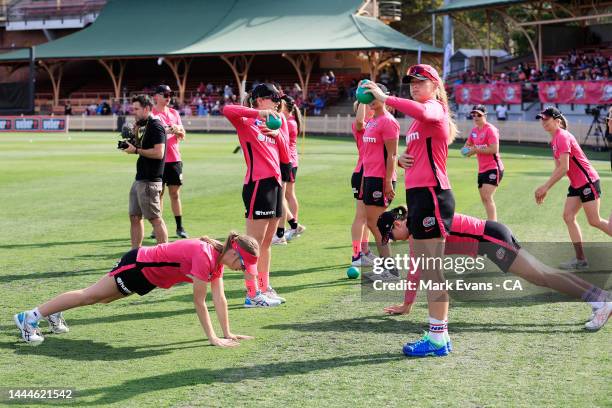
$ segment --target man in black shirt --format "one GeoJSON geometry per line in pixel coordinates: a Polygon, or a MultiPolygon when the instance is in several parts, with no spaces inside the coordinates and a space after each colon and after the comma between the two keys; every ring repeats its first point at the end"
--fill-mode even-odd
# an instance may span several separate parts
{"type": "Polygon", "coordinates": [[[129,143],[124,151],[129,154],[135,154],[139,155],[137,162],[137,171],[135,180],[130,191],[129,200],[129,212],[131,224],[131,236],[132,248],[137,248],[141,246],[144,234],[143,216],[151,222],[158,244],[168,242],[167,230],[161,213],[160,196],[162,189],[162,179],[165,160],[166,134],[163,124],[157,119],[151,116],[153,104],[150,98],[146,95],[138,95],[132,99],[133,114],[136,120],[135,133],[139,141],[139,148],[129,143]]]}

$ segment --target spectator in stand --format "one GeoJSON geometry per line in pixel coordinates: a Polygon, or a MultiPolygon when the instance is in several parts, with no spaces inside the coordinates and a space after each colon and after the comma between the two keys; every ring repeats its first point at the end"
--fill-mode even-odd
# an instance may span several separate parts
{"type": "Polygon", "coordinates": [[[208,111],[205,105],[201,99],[200,97],[200,101],[197,106],[197,115],[201,117],[202,116],[206,116],[208,115],[208,111]]]}
{"type": "Polygon", "coordinates": [[[325,101],[322,96],[318,95],[317,96],[314,100],[314,115],[318,116],[322,114],[321,113],[322,110],[325,106],[325,101]]]}
{"type": "Polygon", "coordinates": [[[212,115],[214,115],[216,116],[221,114],[221,110],[220,101],[218,100],[216,100],[215,104],[212,106],[211,111],[212,115]]]}
{"type": "Polygon", "coordinates": [[[190,104],[185,104],[181,110],[181,115],[184,116],[192,116],[193,112],[190,104]]]}
{"type": "Polygon", "coordinates": [[[200,82],[197,88],[197,92],[200,94],[203,94],[205,92],[206,88],[203,82],[200,82]]]}
{"type": "Polygon", "coordinates": [[[72,115],[72,106],[70,102],[71,101],[67,101],[64,107],[64,115],[72,115]]]}
{"type": "Polygon", "coordinates": [[[336,78],[334,72],[330,70],[328,74],[328,82],[331,86],[332,85],[336,83],[336,78]]]}
{"type": "Polygon", "coordinates": [[[223,93],[224,93],[224,99],[227,104],[227,102],[230,98],[231,99],[234,94],[231,86],[227,85],[225,85],[223,93]]]}
{"type": "Polygon", "coordinates": [[[325,86],[329,85],[330,81],[328,76],[327,73],[323,73],[320,79],[320,81],[321,85],[325,85],[325,86]]]}
{"type": "Polygon", "coordinates": [[[496,112],[496,116],[498,121],[506,121],[507,119],[507,107],[504,105],[501,104],[497,106],[495,110],[496,112]]]}
{"type": "Polygon", "coordinates": [[[214,85],[212,83],[208,83],[206,87],[206,89],[205,94],[209,96],[213,94],[214,90],[214,85]]]}

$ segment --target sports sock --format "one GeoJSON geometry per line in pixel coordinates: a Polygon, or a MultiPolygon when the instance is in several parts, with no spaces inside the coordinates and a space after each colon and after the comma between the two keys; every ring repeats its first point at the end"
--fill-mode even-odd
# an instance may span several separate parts
{"type": "Polygon", "coordinates": [[[277,228],[276,235],[278,238],[282,238],[283,237],[285,232],[285,228],[277,228]]]}
{"type": "Polygon", "coordinates": [[[592,306],[592,307],[597,309],[603,307],[605,302],[609,300],[609,293],[606,291],[599,288],[593,285],[591,288],[583,293],[582,298],[584,300],[592,306]]]}
{"type": "Polygon", "coordinates": [[[39,321],[43,317],[41,313],[39,312],[38,307],[27,312],[26,313],[26,321],[29,323],[35,323],[39,321]]]}
{"type": "Polygon", "coordinates": [[[445,321],[436,319],[429,317],[429,337],[434,344],[441,345],[446,343],[444,337],[445,327],[447,327],[447,323],[445,321]]]}
{"type": "Polygon", "coordinates": [[[292,219],[288,221],[288,222],[292,229],[297,229],[298,225],[297,219],[293,218],[292,219]]]}
{"type": "Polygon", "coordinates": [[[245,284],[247,291],[247,293],[248,297],[253,298],[257,295],[257,280],[255,277],[254,279],[246,280],[245,278],[245,284]]]}
{"type": "Polygon", "coordinates": [[[179,230],[183,229],[182,222],[182,215],[178,215],[180,216],[175,216],[176,227],[178,231],[179,230]]]}
{"type": "Polygon", "coordinates": [[[360,246],[361,248],[361,252],[364,254],[368,254],[370,251],[369,246],[369,242],[367,241],[361,241],[360,246]]]}
{"type": "Polygon", "coordinates": [[[269,285],[269,271],[261,272],[262,271],[258,272],[258,285],[261,291],[263,292],[267,291],[267,289],[269,285]]]}
{"type": "Polygon", "coordinates": [[[360,253],[361,249],[359,241],[352,241],[352,244],[353,258],[356,258],[360,253]]]}
{"type": "Polygon", "coordinates": [[[574,249],[575,247],[576,259],[579,260],[585,260],[585,257],[582,244],[581,242],[576,242],[578,243],[573,243],[574,249]]]}

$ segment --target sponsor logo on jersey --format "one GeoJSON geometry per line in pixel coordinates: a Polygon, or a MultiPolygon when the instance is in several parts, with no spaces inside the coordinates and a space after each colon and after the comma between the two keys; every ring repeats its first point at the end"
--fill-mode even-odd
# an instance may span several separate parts
{"type": "Polygon", "coordinates": [[[491,180],[495,180],[497,178],[497,174],[493,173],[489,174],[489,179],[491,180]]]}
{"type": "Polygon", "coordinates": [[[589,189],[588,187],[583,190],[583,195],[586,195],[584,196],[591,194],[592,191],[590,187],[589,189]]]}
{"type": "Polygon", "coordinates": [[[268,211],[262,211],[256,210],[255,213],[255,215],[264,216],[268,215],[272,215],[276,213],[275,212],[274,210],[268,211]]]}
{"type": "Polygon", "coordinates": [[[257,137],[259,141],[268,143],[272,144],[276,144],[276,140],[273,138],[267,136],[260,133],[257,137]]]}
{"type": "Polygon", "coordinates": [[[412,143],[411,142],[419,139],[419,132],[414,132],[406,135],[406,144],[412,143]]]}
{"type": "Polygon", "coordinates": [[[130,294],[132,293],[125,285],[123,281],[120,277],[117,277],[116,280],[117,283],[125,293],[130,294]]]}
{"type": "Polygon", "coordinates": [[[501,260],[505,257],[506,251],[505,249],[500,247],[496,252],[496,255],[497,259],[501,260]]]}
{"type": "Polygon", "coordinates": [[[422,223],[425,228],[431,227],[436,224],[436,218],[434,217],[427,217],[423,219],[423,223],[422,223]]]}
{"type": "Polygon", "coordinates": [[[368,137],[364,135],[362,139],[364,143],[376,143],[377,141],[378,140],[374,137],[368,137]]]}
{"type": "Polygon", "coordinates": [[[477,138],[478,136],[476,132],[472,132],[471,135],[472,138],[477,138]]]}
{"type": "Polygon", "coordinates": [[[382,197],[382,192],[380,191],[374,191],[372,195],[374,197],[372,198],[378,199],[382,197]]]}

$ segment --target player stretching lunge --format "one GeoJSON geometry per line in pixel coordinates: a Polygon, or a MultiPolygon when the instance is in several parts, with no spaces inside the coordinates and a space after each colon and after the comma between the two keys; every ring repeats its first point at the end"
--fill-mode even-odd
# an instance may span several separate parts
{"type": "Polygon", "coordinates": [[[601,193],[599,176],[588,160],[575,138],[568,130],[568,122],[559,110],[554,107],[548,107],[535,117],[541,120],[542,127],[549,133],[552,139],[551,144],[555,161],[555,169],[547,182],[535,190],[535,199],[537,204],[542,204],[549,190],[566,174],[569,179],[570,183],[564,209],[563,216],[575,249],[575,258],[559,266],[563,269],[588,269],[588,262],[585,256],[582,245],[582,234],[576,216],[581,208],[583,208],[589,224],[612,236],[612,225],[606,220],[601,218],[599,211],[601,193]]]}
{"type": "MultiPolygon", "coordinates": [[[[435,69],[429,65],[421,64],[410,67],[407,73],[410,79],[410,92],[414,100],[389,97],[371,82],[365,85],[377,99],[385,102],[390,106],[414,118],[413,122],[406,136],[407,150],[400,156],[399,165],[405,169],[405,184],[410,226],[414,239],[413,252],[428,258],[440,257],[443,253],[444,240],[450,230],[455,207],[455,203],[446,169],[448,146],[455,138],[456,128],[451,116],[444,84],[435,69]]],[[[449,297],[446,290],[427,290],[430,328],[428,334],[408,347],[405,351],[408,356],[447,355],[449,297]]],[[[426,279],[435,282],[444,281],[443,272],[433,268],[422,271],[426,279]]]]}
{"type": "Polygon", "coordinates": [[[277,306],[284,301],[270,285],[269,278],[271,259],[271,242],[282,214],[283,199],[282,195],[279,142],[275,139],[281,134],[279,130],[272,131],[264,124],[270,115],[282,119],[282,127],[286,128],[286,121],[278,111],[281,95],[273,85],[266,83],[255,86],[248,99],[253,108],[237,105],[225,105],[223,113],[236,129],[245,160],[247,169],[244,181],[242,196],[245,207],[246,229],[247,235],[254,237],[259,242],[260,254],[258,262],[258,281],[247,281],[247,294],[244,307],[262,307],[277,306]]]}
{"type": "Polygon", "coordinates": [[[230,330],[226,298],[224,292],[223,278],[224,266],[237,270],[244,270],[247,281],[252,281],[256,279],[259,250],[257,241],[248,236],[230,233],[224,244],[207,237],[176,241],[155,246],[133,249],[124,255],[114,269],[93,285],[85,289],[66,292],[31,310],[15,314],[14,320],[21,333],[22,339],[29,344],[38,345],[44,340],[37,323],[42,319],[46,319],[52,332],[57,333],[65,333],[69,331],[62,312],[73,308],[100,303],[109,303],[136,293],[143,296],[157,287],[166,289],[178,283],[188,282],[193,284],[193,296],[197,315],[210,343],[217,346],[228,347],[237,346],[240,339],[249,339],[253,337],[232,334],[230,330]],[[216,314],[223,332],[223,338],[216,337],[205,302],[208,284],[210,283],[216,314]]]}
{"type": "MultiPolygon", "coordinates": [[[[612,312],[612,299],[609,293],[570,273],[554,269],[541,262],[519,245],[518,241],[506,225],[493,221],[487,221],[455,212],[450,233],[445,242],[445,255],[458,254],[474,257],[478,255],[486,256],[504,272],[510,272],[538,286],[547,287],[575,298],[585,300],[592,308],[592,314],[585,326],[586,330],[595,331],[604,326],[612,312]]],[[[411,236],[406,208],[400,206],[382,214],[378,222],[378,226],[384,239],[398,241],[407,241],[411,236]]],[[[388,314],[408,314],[415,299],[416,291],[406,290],[404,304],[391,306],[384,309],[388,314]]],[[[407,275],[410,281],[419,282],[419,273],[417,269],[414,274],[407,275]]]]}

